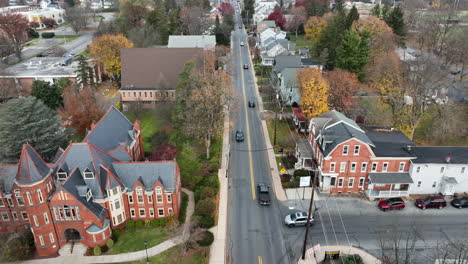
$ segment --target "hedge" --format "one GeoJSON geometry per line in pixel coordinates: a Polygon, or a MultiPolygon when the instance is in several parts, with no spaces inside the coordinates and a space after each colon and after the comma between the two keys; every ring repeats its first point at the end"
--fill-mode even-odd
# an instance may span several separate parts
{"type": "Polygon", "coordinates": [[[31,28],[30,28],[26,31],[28,32],[28,36],[32,38],[38,38],[39,36],[39,34],[35,29],[31,28]]]}
{"type": "Polygon", "coordinates": [[[209,199],[204,199],[206,200],[200,200],[197,204],[195,209],[195,213],[200,216],[210,216],[215,211],[216,207],[215,203],[213,200],[209,199]]]}
{"type": "Polygon", "coordinates": [[[208,228],[206,229],[213,227],[215,223],[214,218],[213,216],[198,216],[197,219],[200,227],[204,228],[208,228]]]}
{"type": "Polygon", "coordinates": [[[184,223],[185,223],[187,207],[188,206],[188,202],[189,198],[187,194],[183,193],[182,194],[182,200],[180,209],[179,214],[179,223],[183,224],[184,223]]]}
{"type": "Polygon", "coordinates": [[[102,251],[100,246],[97,246],[93,248],[93,252],[95,256],[98,256],[102,254],[102,251]]]}
{"type": "Polygon", "coordinates": [[[141,228],[145,226],[145,222],[142,220],[137,220],[135,225],[137,228],[141,228]]]}
{"type": "Polygon", "coordinates": [[[108,239],[107,243],[106,241],[106,247],[107,245],[108,249],[111,249],[114,245],[114,241],[112,239],[108,239]]]}
{"type": "Polygon", "coordinates": [[[209,246],[213,243],[214,239],[214,235],[209,231],[205,231],[201,233],[202,237],[202,239],[201,240],[197,240],[197,243],[201,246],[205,247],[209,246]]]}
{"type": "Polygon", "coordinates": [[[112,236],[113,240],[117,241],[121,235],[122,231],[120,229],[117,229],[113,230],[112,236]]]}
{"type": "Polygon", "coordinates": [[[46,39],[55,37],[55,33],[51,32],[44,32],[41,34],[42,38],[46,38],[46,39]]]}
{"type": "Polygon", "coordinates": [[[126,226],[127,228],[131,228],[135,227],[135,221],[134,220],[130,220],[126,222],[126,226]]]}

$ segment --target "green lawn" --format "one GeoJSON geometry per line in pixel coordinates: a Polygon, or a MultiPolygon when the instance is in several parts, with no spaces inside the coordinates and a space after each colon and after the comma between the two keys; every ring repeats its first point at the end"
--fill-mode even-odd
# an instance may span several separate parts
{"type": "MultiPolygon", "coordinates": [[[[207,264],[209,260],[209,248],[199,248],[195,251],[187,254],[182,254],[181,250],[182,250],[181,246],[176,246],[161,253],[155,256],[149,258],[151,264],[167,264],[171,263],[184,264],[207,264]]],[[[146,259],[142,260],[133,262],[128,262],[134,264],[146,263],[146,259]]]]}
{"type": "Polygon", "coordinates": [[[66,42],[69,42],[76,39],[80,37],[80,35],[57,35],[53,38],[60,39],[65,39],[66,42]]]}
{"type": "Polygon", "coordinates": [[[86,50],[78,54],[79,55],[87,57],[91,56],[90,55],[90,54],[88,50],[86,50]]]}
{"type": "MultiPolygon", "coordinates": [[[[276,146],[280,146],[283,147],[283,151],[293,151],[295,147],[295,140],[297,139],[297,135],[295,132],[290,120],[286,119],[280,120],[278,118],[277,123],[276,142],[276,146]]],[[[272,145],[274,144],[274,119],[265,121],[267,122],[268,131],[272,145]]],[[[275,153],[278,151],[275,149],[275,153]]]]}
{"type": "Polygon", "coordinates": [[[167,125],[167,122],[163,116],[163,115],[157,113],[157,111],[151,110],[147,110],[138,114],[138,116],[134,116],[131,112],[126,113],[127,118],[133,122],[137,119],[140,120],[141,126],[142,136],[145,152],[150,152],[153,147],[151,139],[154,133],[161,129],[165,125],[167,125]]]}
{"type": "Polygon", "coordinates": [[[306,39],[305,36],[306,35],[298,35],[297,40],[294,32],[289,34],[290,41],[295,43],[296,45],[296,51],[297,51],[301,48],[311,48],[311,41],[306,39]]]}
{"type": "Polygon", "coordinates": [[[131,228],[123,232],[114,246],[107,254],[117,254],[138,251],[146,249],[144,243],[146,240],[149,248],[161,243],[169,238],[169,231],[165,228],[159,228],[145,227],[143,228],[131,228]]]}

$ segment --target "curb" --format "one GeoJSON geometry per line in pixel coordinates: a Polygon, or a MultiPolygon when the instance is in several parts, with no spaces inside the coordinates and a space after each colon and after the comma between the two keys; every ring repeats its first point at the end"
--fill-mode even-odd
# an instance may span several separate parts
{"type": "Polygon", "coordinates": [[[347,255],[358,254],[362,259],[364,264],[380,264],[382,263],[379,259],[363,250],[354,247],[346,246],[326,246],[320,247],[319,245],[319,249],[315,250],[311,248],[306,252],[306,256],[303,261],[300,257],[297,263],[300,264],[313,264],[322,263],[325,257],[325,251],[340,251],[340,255],[347,255]]]}

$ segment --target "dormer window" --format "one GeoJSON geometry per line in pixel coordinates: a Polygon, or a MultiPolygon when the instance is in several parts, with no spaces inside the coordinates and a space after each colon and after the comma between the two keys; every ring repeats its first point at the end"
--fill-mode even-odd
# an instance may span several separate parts
{"type": "Polygon", "coordinates": [[[94,179],[94,175],[92,171],[91,171],[87,168],[86,168],[83,173],[84,174],[84,178],[87,179],[94,179]]]}
{"type": "Polygon", "coordinates": [[[66,180],[67,176],[68,176],[67,173],[62,170],[59,170],[56,175],[57,175],[57,180],[62,181],[66,180]]]}
{"type": "Polygon", "coordinates": [[[89,188],[86,194],[86,200],[89,201],[92,197],[92,193],[90,189],[89,188]]]}

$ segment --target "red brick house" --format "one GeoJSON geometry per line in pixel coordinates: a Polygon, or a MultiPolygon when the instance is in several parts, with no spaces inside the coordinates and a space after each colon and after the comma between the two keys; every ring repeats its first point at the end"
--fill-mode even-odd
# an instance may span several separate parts
{"type": "Polygon", "coordinates": [[[307,151],[307,146],[300,144],[297,148],[299,153],[309,153],[298,158],[296,169],[302,168],[311,169],[310,165],[315,160],[318,166],[317,178],[320,191],[328,193],[350,193],[363,192],[371,199],[375,198],[397,196],[409,196],[409,186],[413,182],[408,172],[410,167],[410,160],[416,158],[406,150],[407,146],[411,146],[415,144],[400,131],[385,127],[362,127],[339,112],[332,110],[312,119],[310,123],[308,140],[312,150],[307,151]]]}
{"type": "Polygon", "coordinates": [[[34,235],[37,251],[40,256],[48,256],[56,254],[59,249],[71,241],[78,242],[88,247],[103,246],[111,236],[112,230],[123,226],[128,219],[139,220],[149,220],[178,214],[181,198],[181,185],[179,168],[175,161],[137,162],[142,158],[143,150],[140,127],[138,123],[133,124],[115,108],[111,107],[104,117],[94,125],[82,143],[72,143],[65,150],[59,149],[52,163],[46,163],[30,145],[24,145],[18,165],[0,165],[0,232],[12,232],[30,227],[34,235]]]}

